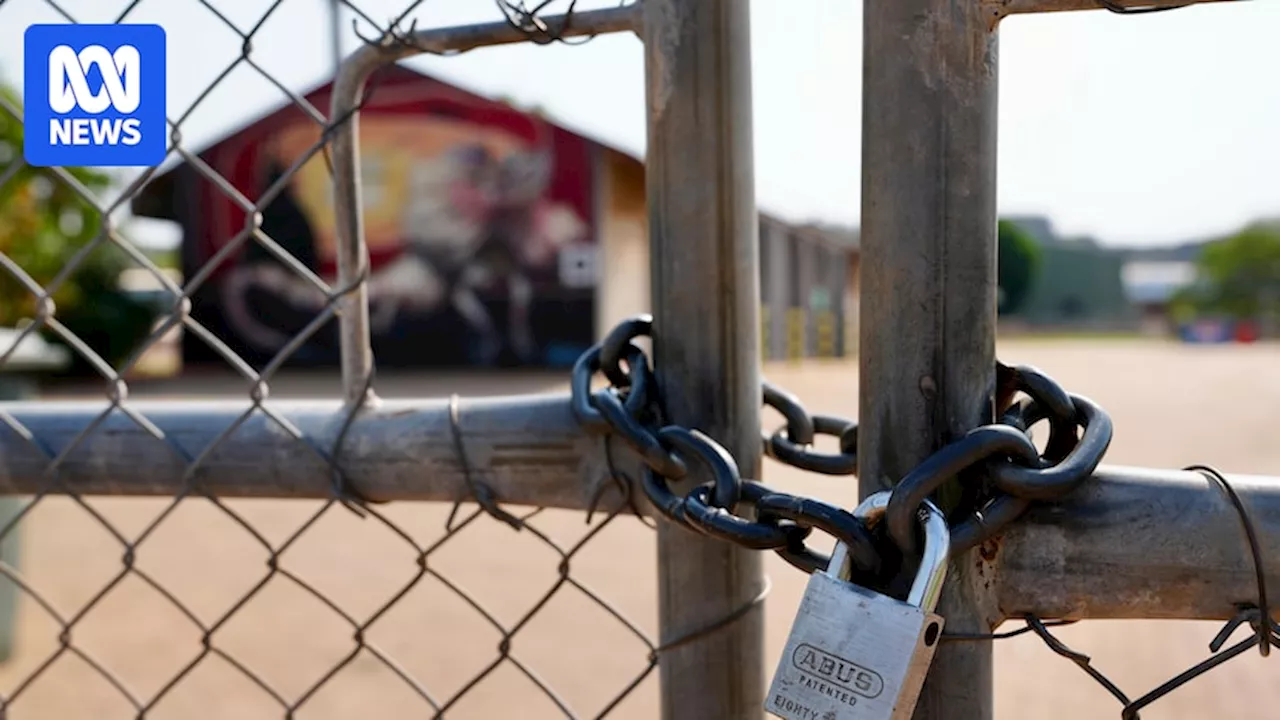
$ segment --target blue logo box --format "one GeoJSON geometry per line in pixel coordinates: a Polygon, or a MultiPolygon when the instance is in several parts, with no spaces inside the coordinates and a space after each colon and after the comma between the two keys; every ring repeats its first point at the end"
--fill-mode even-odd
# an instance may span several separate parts
{"type": "Polygon", "coordinates": [[[166,124],[166,35],[162,26],[151,24],[118,24],[100,25],[51,24],[29,26],[24,35],[24,158],[33,166],[143,167],[160,165],[166,155],[168,132],[166,124]]]}

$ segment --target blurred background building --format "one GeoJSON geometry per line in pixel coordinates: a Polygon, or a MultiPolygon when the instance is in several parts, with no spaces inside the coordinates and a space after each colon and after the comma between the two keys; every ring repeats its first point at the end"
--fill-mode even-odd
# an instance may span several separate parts
{"type": "MultiPolygon", "coordinates": [[[[362,113],[360,134],[365,233],[371,256],[370,299],[376,357],[388,367],[475,366],[566,367],[620,318],[649,308],[649,265],[643,161],[543,117],[397,66],[375,78],[362,113]]],[[[252,364],[261,368],[321,311],[328,299],[307,276],[334,277],[336,238],[329,166],[320,145],[323,122],[292,102],[228,136],[155,179],[132,202],[135,215],[176,222],[183,228],[181,271],[189,279],[219,255],[221,260],[192,298],[192,317],[252,364]],[[259,208],[244,199],[268,197],[259,208]]],[[[768,359],[845,355],[848,337],[856,336],[857,234],[846,229],[795,225],[761,214],[763,342],[768,359]]],[[[336,322],[314,333],[290,363],[294,365],[337,366],[336,322]]],[[[184,367],[226,363],[217,349],[187,332],[181,341],[184,367]]],[[[304,100],[316,109],[329,107],[329,85],[308,92],[304,100]]]]}

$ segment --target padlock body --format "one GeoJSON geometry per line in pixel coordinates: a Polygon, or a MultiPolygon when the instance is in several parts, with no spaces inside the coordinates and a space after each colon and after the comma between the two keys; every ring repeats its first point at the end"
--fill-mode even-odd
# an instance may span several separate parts
{"type": "Polygon", "coordinates": [[[765,706],[770,713],[789,720],[908,720],[912,714],[941,635],[944,619],[917,607],[819,572],[811,575],[794,624],[775,673],[765,706]]]}

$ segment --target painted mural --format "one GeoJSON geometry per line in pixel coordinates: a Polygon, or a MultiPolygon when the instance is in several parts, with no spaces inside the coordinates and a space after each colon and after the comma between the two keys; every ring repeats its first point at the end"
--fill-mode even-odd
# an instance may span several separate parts
{"type": "MultiPolygon", "coordinates": [[[[364,226],[372,264],[368,288],[375,352],[381,365],[564,366],[590,344],[594,326],[595,238],[593,157],[590,142],[541,120],[497,103],[468,96],[429,79],[421,78],[381,93],[382,105],[364,111],[360,128],[364,226]]],[[[261,231],[308,270],[301,274],[262,243],[249,243],[213,284],[218,289],[210,300],[237,349],[261,359],[272,357],[315,319],[328,302],[314,278],[336,283],[336,238],[329,165],[323,153],[312,153],[320,138],[319,124],[297,112],[284,122],[268,123],[256,137],[231,144],[221,156],[234,177],[256,190],[247,197],[271,196],[261,215],[261,231]],[[309,156],[290,176],[287,171],[309,156]]],[[[336,323],[329,323],[298,350],[297,361],[308,365],[337,362],[336,323]]],[[[205,252],[216,253],[219,243],[212,242],[205,252]]]]}

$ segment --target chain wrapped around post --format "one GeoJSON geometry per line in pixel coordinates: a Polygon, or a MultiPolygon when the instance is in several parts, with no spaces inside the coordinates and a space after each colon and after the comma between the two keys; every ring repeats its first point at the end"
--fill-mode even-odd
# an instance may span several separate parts
{"type": "MultiPolygon", "coordinates": [[[[773,550],[795,567],[809,573],[825,568],[830,559],[805,543],[815,528],[847,545],[855,579],[880,586],[904,572],[904,559],[919,555],[917,509],[946,481],[960,477],[966,486],[967,502],[950,516],[952,554],[963,552],[1000,533],[1034,502],[1052,501],[1071,493],[1092,475],[1109,446],[1113,432],[1109,416],[1091,400],[1070,393],[1034,367],[998,365],[994,412],[999,421],[973,430],[940,449],[911,472],[894,489],[883,523],[870,529],[852,513],[816,499],[788,494],[740,476],[737,462],[723,447],[697,429],[664,424],[662,403],[647,355],[636,341],[652,335],[653,321],[649,315],[636,315],[618,324],[603,340],[580,357],[573,370],[571,388],[573,414],[587,432],[612,434],[626,443],[643,461],[642,489],[653,506],[668,519],[690,529],[753,549],[773,550]],[[1030,434],[1032,426],[1048,421],[1049,436],[1043,453],[1038,450],[1030,434]],[[701,481],[681,497],[669,485],[692,475],[701,481]],[[609,381],[605,388],[591,389],[598,375],[609,381]]],[[[829,475],[854,475],[857,464],[857,422],[847,419],[809,413],[797,397],[780,387],[764,381],[760,401],[783,416],[783,425],[761,439],[765,455],[802,470],[829,475]],[[820,453],[813,445],[821,434],[838,438],[838,452],[820,453]]]]}
{"type": "MultiPolygon", "coordinates": [[[[652,318],[642,314],[620,323],[601,343],[583,354],[573,369],[571,407],[578,421],[587,432],[615,435],[636,452],[643,464],[641,487],[656,511],[682,527],[751,549],[775,551],[789,563],[809,574],[826,570],[832,559],[806,544],[815,528],[834,537],[847,553],[850,583],[900,597],[924,558],[919,518],[934,492],[951,479],[959,479],[964,490],[961,503],[947,517],[951,555],[965,552],[999,535],[1034,503],[1061,500],[1090,479],[1108,449],[1114,432],[1110,416],[1090,399],[1070,393],[1035,367],[996,364],[991,423],[974,429],[937,450],[892,487],[878,522],[868,523],[854,513],[816,499],[788,494],[741,476],[737,462],[723,446],[697,429],[664,424],[662,399],[648,357],[635,340],[652,334],[652,318]],[[1042,452],[1032,439],[1031,428],[1045,422],[1049,432],[1042,452]],[[671,483],[697,478],[698,482],[682,497],[671,488],[671,483]],[[592,391],[597,374],[609,380],[608,386],[592,391]]],[[[1224,476],[1208,467],[1193,466],[1223,489],[1242,519],[1258,577],[1258,602],[1242,604],[1210,646],[1214,655],[1147,694],[1132,700],[1090,664],[1089,658],[1066,647],[1046,628],[1075,621],[1025,617],[1027,627],[1009,633],[943,634],[943,639],[955,642],[989,641],[1034,631],[1057,653],[1073,660],[1122,703],[1124,720],[1140,720],[1139,710],[1191,680],[1256,646],[1264,657],[1273,644],[1280,645],[1280,626],[1271,618],[1258,541],[1248,514],[1224,476]],[[1243,624],[1252,628],[1251,637],[1219,653],[1230,634],[1243,624]]],[[[855,474],[858,423],[846,419],[809,413],[795,395],[766,381],[761,388],[761,403],[776,410],[785,422],[772,433],[762,435],[762,450],[768,457],[800,469],[827,475],[855,474]],[[838,438],[838,452],[822,454],[813,447],[820,434],[838,438]]]]}

